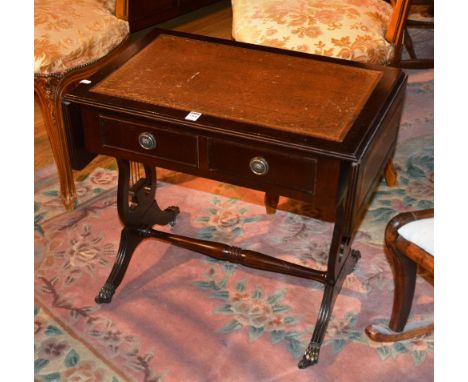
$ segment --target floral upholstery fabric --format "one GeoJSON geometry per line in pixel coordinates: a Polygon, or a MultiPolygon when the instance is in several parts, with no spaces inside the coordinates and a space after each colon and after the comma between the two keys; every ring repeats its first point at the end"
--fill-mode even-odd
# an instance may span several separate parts
{"type": "Polygon", "coordinates": [[[113,14],[115,13],[115,6],[116,0],[95,0],[100,3],[113,14]]]}
{"type": "Polygon", "coordinates": [[[238,41],[286,49],[362,62],[384,64],[388,63],[392,59],[394,51],[393,46],[385,40],[384,35],[392,14],[393,9],[391,5],[382,0],[232,0],[233,12],[233,38],[238,41]]]}
{"type": "Polygon", "coordinates": [[[129,32],[129,26],[127,22],[114,16],[115,0],[34,0],[34,11],[35,32],[34,41],[34,72],[41,74],[60,73],[96,60],[104,56],[125,39],[129,32]]]}

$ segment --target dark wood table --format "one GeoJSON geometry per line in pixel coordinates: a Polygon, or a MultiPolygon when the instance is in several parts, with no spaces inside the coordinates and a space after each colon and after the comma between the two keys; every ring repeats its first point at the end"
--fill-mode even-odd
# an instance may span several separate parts
{"type": "Polygon", "coordinates": [[[124,225],[117,257],[111,273],[96,299],[96,303],[108,303],[122,280],[136,246],[145,238],[152,237],[216,258],[242,264],[249,267],[315,280],[324,284],[324,295],[312,339],[298,367],[303,368],[316,363],[336,297],[347,274],[351,272],[360,254],[350,248],[353,238],[367,207],[368,202],[391,159],[395,148],[406,83],[406,74],[395,68],[372,66],[300,53],[174,32],[155,30],[140,40],[130,43],[124,53],[106,67],[65,95],[62,103],[73,168],[82,169],[97,153],[116,157],[119,169],[118,212],[124,225]],[[316,218],[335,222],[326,272],[298,265],[253,251],[155,230],[154,225],[174,224],[179,210],[175,205],[162,210],[155,200],[157,166],[264,191],[266,206],[275,209],[280,195],[309,202],[316,218]],[[143,163],[144,173],[140,175],[136,163],[143,163]]]}

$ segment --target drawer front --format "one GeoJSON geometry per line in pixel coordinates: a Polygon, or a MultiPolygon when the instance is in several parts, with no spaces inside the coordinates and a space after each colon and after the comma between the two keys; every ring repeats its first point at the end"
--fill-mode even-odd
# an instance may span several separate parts
{"type": "Polygon", "coordinates": [[[102,146],[109,155],[119,156],[112,152],[116,150],[136,154],[144,160],[145,157],[157,158],[173,162],[198,167],[198,161],[197,136],[181,133],[177,133],[171,130],[165,129],[164,126],[158,127],[123,120],[100,115],[99,120],[100,140],[102,146]]]}
{"type": "Polygon", "coordinates": [[[233,175],[237,177],[247,179],[266,186],[271,185],[307,193],[310,195],[315,195],[317,160],[314,158],[309,158],[304,156],[281,154],[269,149],[248,145],[238,144],[216,139],[211,139],[208,144],[209,170],[233,175]]]}

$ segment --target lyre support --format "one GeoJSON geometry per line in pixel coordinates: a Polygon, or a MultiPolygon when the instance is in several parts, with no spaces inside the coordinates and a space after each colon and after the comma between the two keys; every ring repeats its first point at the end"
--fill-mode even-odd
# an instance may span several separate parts
{"type": "Polygon", "coordinates": [[[162,211],[155,199],[156,187],[156,171],[154,167],[144,165],[145,177],[141,178],[139,174],[139,167],[128,161],[117,159],[119,171],[118,188],[117,194],[118,210],[120,219],[125,226],[122,231],[119,248],[116,259],[111,272],[106,282],[95,299],[96,303],[109,303],[116,289],[122,281],[134,251],[144,237],[135,230],[134,227],[151,227],[156,224],[160,225],[175,224],[176,218],[179,213],[179,208],[175,206],[171,206],[162,211]]]}
{"type": "Polygon", "coordinates": [[[136,167],[131,165],[129,161],[118,159],[119,176],[117,196],[118,210],[119,216],[122,222],[126,226],[152,226],[156,224],[161,225],[169,224],[174,225],[176,217],[179,213],[179,208],[175,206],[171,206],[162,211],[155,199],[156,189],[156,169],[150,166],[144,165],[145,178],[137,177],[135,173],[139,171],[136,167]]]}

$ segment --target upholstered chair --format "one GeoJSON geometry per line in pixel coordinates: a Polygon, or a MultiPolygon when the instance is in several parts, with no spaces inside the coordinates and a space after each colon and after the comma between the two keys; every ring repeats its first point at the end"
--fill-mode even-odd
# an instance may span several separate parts
{"type": "MultiPolygon", "coordinates": [[[[366,63],[388,65],[398,65],[401,59],[402,43],[411,0],[391,0],[391,4],[382,0],[232,0],[233,21],[232,26],[232,37],[236,41],[332,57],[366,63]]],[[[388,187],[397,183],[397,175],[392,159],[387,164],[384,175],[388,187]]],[[[264,201],[274,206],[277,202],[277,196],[269,196],[264,201]]]]}
{"type": "Polygon", "coordinates": [[[392,0],[392,4],[381,0],[232,0],[233,16],[232,33],[234,40],[238,41],[279,48],[373,64],[399,64],[405,24],[410,6],[410,0],[392,0]]]}
{"type": "Polygon", "coordinates": [[[61,107],[61,95],[68,89],[96,71],[112,58],[129,34],[129,26],[126,20],[127,0],[34,0],[34,9],[35,32],[34,41],[34,90],[43,115],[45,126],[58,172],[60,184],[60,195],[66,208],[70,209],[74,207],[76,200],[76,194],[70,160],[66,133],[64,129],[61,107]]]}
{"type": "Polygon", "coordinates": [[[385,233],[385,242],[386,248],[394,267],[394,274],[395,286],[393,306],[389,325],[371,325],[366,328],[367,335],[374,341],[385,342],[403,340],[432,332],[434,327],[433,322],[417,322],[407,323],[411,308],[415,290],[417,267],[426,272],[427,277],[433,282],[434,270],[434,209],[428,209],[419,211],[402,213],[396,216],[388,223],[385,233]]]}

